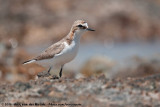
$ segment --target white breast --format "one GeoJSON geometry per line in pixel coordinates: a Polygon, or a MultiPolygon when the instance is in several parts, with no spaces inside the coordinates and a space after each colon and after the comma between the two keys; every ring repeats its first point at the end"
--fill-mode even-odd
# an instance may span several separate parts
{"type": "Polygon", "coordinates": [[[77,54],[79,46],[79,44],[74,41],[72,41],[72,42],[69,46],[67,42],[64,42],[65,48],[62,50],[63,51],[58,54],[57,53],[53,59],[55,63],[55,65],[62,65],[69,62],[74,59],[77,54]]]}

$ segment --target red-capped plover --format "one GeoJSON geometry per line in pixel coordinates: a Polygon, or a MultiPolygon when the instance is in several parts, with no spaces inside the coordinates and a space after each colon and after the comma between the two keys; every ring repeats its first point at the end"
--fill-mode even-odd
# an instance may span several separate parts
{"type": "Polygon", "coordinates": [[[80,42],[80,39],[82,35],[85,31],[95,31],[95,30],[88,28],[88,24],[84,21],[82,20],[79,20],[75,21],[71,28],[71,29],[68,35],[56,43],[52,45],[49,47],[39,55],[30,60],[24,62],[23,64],[33,63],[34,62],[39,64],[45,67],[49,67],[48,73],[51,69],[53,67],[59,67],[61,68],[59,74],[60,78],[62,75],[62,71],[64,64],[65,64],[73,60],[77,54],[80,42]]]}

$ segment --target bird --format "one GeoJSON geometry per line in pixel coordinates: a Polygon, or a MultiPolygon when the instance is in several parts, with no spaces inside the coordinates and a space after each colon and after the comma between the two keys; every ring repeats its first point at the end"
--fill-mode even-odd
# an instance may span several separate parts
{"type": "Polygon", "coordinates": [[[37,56],[33,58],[22,63],[23,64],[36,63],[44,67],[48,67],[49,68],[48,73],[49,73],[51,69],[55,67],[59,67],[60,68],[59,75],[60,79],[62,77],[62,73],[64,65],[69,62],[73,60],[76,56],[77,55],[80,43],[81,36],[82,36],[84,32],[89,31],[96,31],[90,28],[89,29],[87,22],[86,22],[83,20],[76,20],[73,24],[68,35],[63,38],[59,41],[53,44],[43,51],[37,56]]]}

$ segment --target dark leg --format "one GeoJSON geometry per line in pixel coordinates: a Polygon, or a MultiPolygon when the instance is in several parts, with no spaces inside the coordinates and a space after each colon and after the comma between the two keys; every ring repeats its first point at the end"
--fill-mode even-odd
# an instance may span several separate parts
{"type": "Polygon", "coordinates": [[[59,74],[60,78],[62,76],[63,66],[62,64],[59,74]]]}
{"type": "Polygon", "coordinates": [[[50,67],[48,71],[49,74],[52,67],[50,67]]]}

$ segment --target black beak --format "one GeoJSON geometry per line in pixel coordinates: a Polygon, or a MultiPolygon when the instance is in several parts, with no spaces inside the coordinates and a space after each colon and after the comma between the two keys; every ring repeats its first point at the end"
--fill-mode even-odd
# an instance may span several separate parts
{"type": "Polygon", "coordinates": [[[90,28],[86,28],[86,30],[91,31],[96,31],[90,28]]]}

